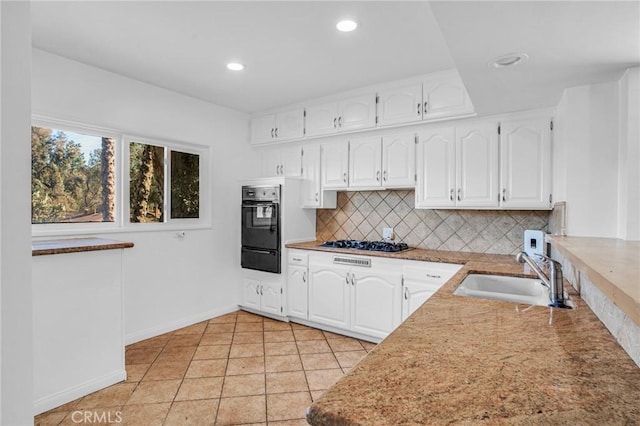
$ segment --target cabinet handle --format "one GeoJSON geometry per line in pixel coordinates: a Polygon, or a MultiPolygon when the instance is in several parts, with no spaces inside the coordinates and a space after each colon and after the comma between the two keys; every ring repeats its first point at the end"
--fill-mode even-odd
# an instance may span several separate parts
{"type": "Polygon", "coordinates": [[[503,188],[502,191],[502,201],[505,202],[506,200],[506,188],[503,188]]]}
{"type": "Polygon", "coordinates": [[[345,280],[347,285],[349,285],[350,284],[349,279],[349,273],[347,273],[346,276],[345,280]]]}
{"type": "Polygon", "coordinates": [[[418,116],[419,116],[423,115],[421,113],[421,103],[418,103],[417,106],[417,112],[418,116]]]}
{"type": "Polygon", "coordinates": [[[387,179],[387,173],[386,169],[383,173],[383,179],[386,183],[387,179]]]}
{"type": "Polygon", "coordinates": [[[450,192],[450,201],[454,201],[454,189],[451,189],[450,192]]]}
{"type": "Polygon", "coordinates": [[[351,276],[351,282],[352,286],[355,286],[356,282],[356,279],[355,274],[352,273],[351,276]]]}
{"type": "Polygon", "coordinates": [[[337,128],[337,119],[335,116],[333,122],[333,127],[336,128],[337,128]]]}
{"type": "Polygon", "coordinates": [[[408,300],[408,291],[407,287],[404,287],[404,299],[407,300],[408,300]]]}
{"type": "Polygon", "coordinates": [[[347,173],[345,173],[347,172],[343,173],[343,179],[344,183],[347,183],[347,173]]]}
{"type": "Polygon", "coordinates": [[[259,291],[259,286],[260,288],[259,284],[257,287],[256,285],[256,294],[259,295],[260,294],[259,291]]]}
{"type": "Polygon", "coordinates": [[[460,201],[461,201],[462,197],[461,196],[461,190],[462,189],[458,188],[457,193],[457,200],[460,201]]]}
{"type": "Polygon", "coordinates": [[[338,127],[342,127],[342,117],[341,115],[338,119],[338,127]]]}
{"type": "Polygon", "coordinates": [[[319,193],[316,192],[315,197],[315,201],[318,202],[319,200],[319,193]]]}
{"type": "Polygon", "coordinates": [[[380,179],[380,171],[377,171],[376,174],[376,179],[379,183],[380,179]]]}
{"type": "Polygon", "coordinates": [[[428,109],[428,103],[426,100],[424,103],[423,110],[423,112],[426,116],[428,109]]]}
{"type": "Polygon", "coordinates": [[[260,285],[260,295],[263,295],[263,285],[260,285]]]}
{"type": "Polygon", "coordinates": [[[275,128],[275,138],[279,137],[278,136],[278,128],[275,128]]]}
{"type": "Polygon", "coordinates": [[[426,277],[431,278],[437,279],[441,279],[441,275],[434,275],[427,273],[426,272],[426,277]]]}
{"type": "Polygon", "coordinates": [[[302,277],[303,283],[306,283],[307,277],[306,279],[307,272],[305,272],[307,271],[303,272],[303,276],[302,277]]]}
{"type": "Polygon", "coordinates": [[[274,138],[274,130],[276,129],[272,128],[271,131],[271,137],[274,138]]]}

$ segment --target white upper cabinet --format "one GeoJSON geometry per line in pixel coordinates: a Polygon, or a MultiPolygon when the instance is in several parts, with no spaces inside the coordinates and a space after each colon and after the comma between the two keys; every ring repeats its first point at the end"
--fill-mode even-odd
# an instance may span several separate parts
{"type": "Polygon", "coordinates": [[[415,195],[417,208],[450,208],[456,205],[455,193],[456,187],[455,135],[457,130],[453,127],[446,127],[426,130],[420,133],[417,146],[417,178],[415,195]]]}
{"type": "Polygon", "coordinates": [[[302,167],[303,175],[302,192],[303,208],[336,208],[336,195],[335,191],[322,191],[321,148],[320,144],[314,144],[312,145],[304,146],[302,150],[302,167]]]}
{"type": "Polygon", "coordinates": [[[321,144],[321,176],[323,189],[345,189],[348,187],[349,171],[349,145],[347,141],[335,141],[321,144]]]}
{"type": "Polygon", "coordinates": [[[375,188],[381,186],[382,178],[382,172],[381,168],[382,164],[381,138],[378,136],[351,140],[349,143],[349,188],[375,188]]]}
{"type": "Polygon", "coordinates": [[[400,134],[383,136],[382,145],[382,185],[386,188],[392,188],[413,187],[415,184],[415,150],[416,138],[415,133],[408,132],[400,134]]]}
{"type": "Polygon", "coordinates": [[[298,145],[282,145],[280,146],[270,147],[262,149],[261,153],[262,163],[262,177],[274,177],[278,176],[293,177],[300,177],[302,172],[302,148],[298,145]]]}
{"type": "Polygon", "coordinates": [[[344,99],[338,102],[330,102],[321,104],[311,105],[306,108],[306,136],[316,136],[330,134],[350,130],[362,129],[375,127],[376,111],[375,94],[369,94],[361,96],[353,97],[344,99]]]}
{"type": "Polygon", "coordinates": [[[497,126],[493,123],[479,123],[463,125],[456,128],[456,166],[457,186],[455,195],[457,206],[464,207],[499,207],[498,192],[499,171],[498,166],[499,155],[497,126]]]}
{"type": "Polygon", "coordinates": [[[304,108],[291,109],[273,114],[268,114],[252,118],[251,123],[251,139],[252,143],[261,143],[290,140],[304,137],[304,108]]]}
{"type": "Polygon", "coordinates": [[[433,120],[473,114],[474,110],[464,84],[455,70],[451,70],[432,74],[426,77],[419,83],[404,85],[394,88],[379,91],[378,120],[378,126],[395,125],[405,123],[417,122],[421,120],[433,120]]]}
{"type": "Polygon", "coordinates": [[[547,117],[533,117],[535,118],[501,122],[500,136],[500,202],[502,207],[511,209],[526,208],[551,208],[551,184],[550,180],[551,160],[551,120],[547,117]]]}
{"type": "Polygon", "coordinates": [[[387,125],[414,122],[422,119],[422,84],[419,83],[397,88],[380,91],[378,95],[378,125],[382,126],[387,125]]]}
{"type": "Polygon", "coordinates": [[[471,208],[490,208],[499,206],[498,193],[498,180],[499,176],[498,161],[498,141],[497,126],[490,122],[477,122],[453,127],[429,129],[420,133],[417,154],[418,177],[415,196],[416,208],[450,208],[454,207],[471,208]]]}
{"type": "Polygon", "coordinates": [[[423,104],[422,111],[423,119],[428,120],[470,114],[474,112],[474,110],[463,83],[459,76],[455,73],[454,75],[439,74],[423,81],[423,104]]]}

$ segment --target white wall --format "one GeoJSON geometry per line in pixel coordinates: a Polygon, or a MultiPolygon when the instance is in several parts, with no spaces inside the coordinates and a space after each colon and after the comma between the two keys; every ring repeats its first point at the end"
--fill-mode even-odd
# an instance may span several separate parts
{"type": "Polygon", "coordinates": [[[554,148],[555,194],[554,199],[567,201],[567,234],[571,236],[584,236],[616,238],[617,232],[618,178],[618,82],[608,82],[599,84],[570,88],[565,90],[558,107],[558,136],[554,148]]]}
{"type": "Polygon", "coordinates": [[[102,235],[106,237],[135,242],[135,247],[125,251],[124,272],[125,302],[125,331],[127,344],[234,309],[237,303],[237,287],[240,277],[240,196],[237,181],[251,174],[257,163],[256,155],[248,146],[248,117],[244,114],[117,75],[34,49],[32,84],[33,113],[116,129],[142,136],[209,145],[211,149],[212,229],[187,231],[184,239],[177,238],[174,232],[134,232],[102,235]]]}
{"type": "Polygon", "coordinates": [[[636,67],[626,71],[619,83],[619,109],[620,113],[619,126],[619,169],[618,196],[618,238],[629,240],[640,240],[640,97],[640,68],[636,67]]]}
{"type": "Polygon", "coordinates": [[[30,219],[30,150],[29,146],[30,106],[31,27],[30,6],[28,2],[0,2],[0,34],[1,49],[0,90],[1,94],[0,121],[0,291],[1,360],[0,377],[0,425],[22,425],[33,424],[32,313],[30,219]]]}

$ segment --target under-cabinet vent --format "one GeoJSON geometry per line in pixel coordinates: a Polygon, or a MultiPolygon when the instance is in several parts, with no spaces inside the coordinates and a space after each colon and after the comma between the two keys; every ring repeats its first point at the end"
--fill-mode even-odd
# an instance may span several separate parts
{"type": "Polygon", "coordinates": [[[371,267],[371,259],[365,258],[360,258],[346,257],[336,256],[332,259],[334,264],[342,264],[356,266],[367,267],[371,267]]]}

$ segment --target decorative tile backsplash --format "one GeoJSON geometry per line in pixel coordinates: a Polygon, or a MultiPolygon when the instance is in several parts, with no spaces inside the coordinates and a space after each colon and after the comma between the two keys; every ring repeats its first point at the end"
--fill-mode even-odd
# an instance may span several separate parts
{"type": "Polygon", "coordinates": [[[525,229],[546,230],[549,222],[549,211],[445,210],[436,210],[414,209],[414,191],[406,190],[387,190],[385,191],[339,192],[336,209],[322,209],[317,211],[316,236],[318,240],[355,239],[382,240],[382,227],[394,227],[395,242],[406,242],[409,246],[432,249],[500,254],[515,254],[523,249],[523,234],[525,229]]]}

